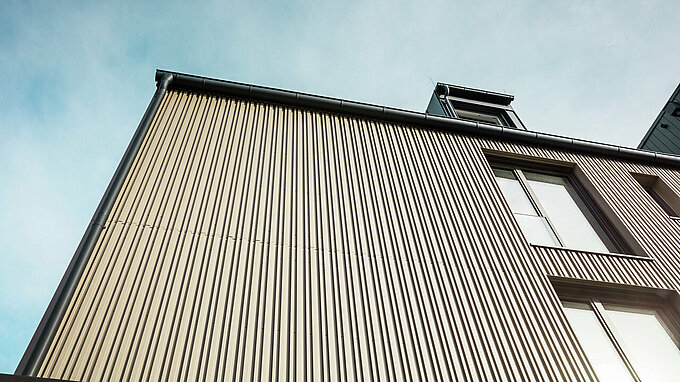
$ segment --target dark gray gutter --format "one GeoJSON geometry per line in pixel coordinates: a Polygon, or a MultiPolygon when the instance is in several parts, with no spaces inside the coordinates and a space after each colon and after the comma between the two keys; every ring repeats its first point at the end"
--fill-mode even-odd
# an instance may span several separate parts
{"type": "Polygon", "coordinates": [[[16,375],[37,376],[43,362],[91,254],[97,242],[112,208],[157,111],[166,92],[174,77],[172,73],[162,73],[156,77],[157,89],[119,164],[69,265],[50,303],[15,372],[16,375]]]}
{"type": "Polygon", "coordinates": [[[603,156],[610,158],[634,161],[657,165],[672,166],[680,166],[680,156],[648,151],[531,131],[515,129],[437,116],[416,112],[370,104],[291,91],[209,78],[161,70],[156,71],[156,80],[168,74],[175,76],[170,88],[213,93],[276,103],[368,118],[389,122],[430,128],[477,136],[487,137],[522,143],[603,156]]]}

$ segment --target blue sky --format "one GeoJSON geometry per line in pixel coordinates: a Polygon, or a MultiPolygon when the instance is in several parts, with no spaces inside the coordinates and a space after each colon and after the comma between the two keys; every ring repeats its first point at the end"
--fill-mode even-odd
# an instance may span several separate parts
{"type": "Polygon", "coordinates": [[[513,106],[527,127],[534,130],[635,147],[680,80],[679,17],[676,1],[652,1],[470,2],[466,1],[386,2],[373,1],[201,2],[199,6],[188,2],[68,2],[3,0],[0,4],[0,261],[0,372],[13,373],[154,91],[153,70],[159,68],[424,111],[433,87],[432,80],[514,94],[513,106]]]}

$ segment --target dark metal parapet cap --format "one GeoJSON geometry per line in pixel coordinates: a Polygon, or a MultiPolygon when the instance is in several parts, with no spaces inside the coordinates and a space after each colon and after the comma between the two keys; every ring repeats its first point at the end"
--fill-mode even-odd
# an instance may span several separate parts
{"type": "Polygon", "coordinates": [[[477,136],[490,137],[510,141],[560,149],[569,150],[619,159],[636,161],[658,165],[675,166],[680,167],[680,156],[654,152],[608,144],[537,132],[503,127],[474,122],[436,116],[423,113],[329,97],[210,78],[162,70],[156,70],[156,78],[158,82],[166,73],[174,76],[169,88],[192,90],[226,95],[288,105],[375,119],[388,122],[413,125],[477,136]]]}
{"type": "Polygon", "coordinates": [[[451,96],[465,98],[485,102],[503,105],[507,106],[514,100],[514,96],[507,94],[472,88],[449,84],[438,82],[435,88],[436,95],[445,96],[451,96]]]}

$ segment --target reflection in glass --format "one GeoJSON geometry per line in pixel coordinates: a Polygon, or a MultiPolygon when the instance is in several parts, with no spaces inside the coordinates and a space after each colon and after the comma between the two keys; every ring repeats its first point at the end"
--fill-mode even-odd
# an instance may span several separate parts
{"type": "Polygon", "coordinates": [[[501,120],[498,116],[490,114],[477,111],[472,111],[455,108],[457,118],[468,120],[481,122],[495,125],[502,126],[501,120]]]}
{"type": "Polygon", "coordinates": [[[564,310],[568,320],[597,375],[600,381],[606,382],[633,381],[632,377],[603,328],[594,312],[590,308],[587,304],[564,302],[564,310]]]}
{"type": "Polygon", "coordinates": [[[500,188],[513,213],[518,213],[537,216],[537,213],[535,209],[522,186],[513,173],[514,172],[508,170],[494,169],[493,171],[500,188]]]}
{"type": "Polygon", "coordinates": [[[559,242],[552,231],[545,218],[540,216],[533,216],[518,214],[514,214],[525,236],[530,243],[539,245],[554,246],[560,246],[559,242]]]}
{"type": "Polygon", "coordinates": [[[601,252],[609,252],[609,247],[605,244],[606,236],[591,214],[568,182],[566,178],[525,172],[524,173],[530,186],[563,242],[564,247],[601,252]]]}
{"type": "Polygon", "coordinates": [[[655,312],[651,310],[633,309],[605,306],[607,314],[613,324],[618,335],[623,341],[624,349],[635,370],[643,381],[678,381],[680,377],[680,351],[669,335],[655,312]]]}

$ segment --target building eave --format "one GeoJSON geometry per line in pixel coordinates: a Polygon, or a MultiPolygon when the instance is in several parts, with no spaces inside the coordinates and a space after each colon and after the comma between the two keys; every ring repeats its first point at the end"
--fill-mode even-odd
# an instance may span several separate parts
{"type": "Polygon", "coordinates": [[[211,78],[163,70],[156,70],[156,81],[166,75],[172,75],[174,79],[170,85],[170,89],[180,89],[206,92],[306,108],[367,118],[388,122],[449,131],[457,133],[498,139],[566,150],[618,159],[665,166],[680,167],[680,156],[632,148],[527,130],[521,130],[431,115],[424,113],[330,97],[211,78]]]}

